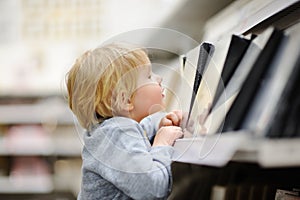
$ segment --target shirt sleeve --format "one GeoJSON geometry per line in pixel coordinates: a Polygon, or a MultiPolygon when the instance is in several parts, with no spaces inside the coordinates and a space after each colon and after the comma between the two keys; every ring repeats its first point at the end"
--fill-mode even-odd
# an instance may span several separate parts
{"type": "Polygon", "coordinates": [[[161,111],[148,116],[149,117],[144,118],[140,123],[140,124],[146,132],[147,134],[147,136],[150,142],[152,143],[157,132],[159,128],[159,124],[161,120],[166,114],[166,113],[161,111]]]}
{"type": "Polygon", "coordinates": [[[90,166],[89,168],[113,184],[127,195],[134,199],[166,199],[171,190],[172,185],[171,168],[171,157],[173,153],[173,147],[168,146],[158,147],[151,147],[151,146],[147,138],[143,135],[143,128],[137,124],[133,124],[115,126],[105,130],[101,129],[88,138],[85,138],[85,147],[93,161],[90,162],[90,166]]]}

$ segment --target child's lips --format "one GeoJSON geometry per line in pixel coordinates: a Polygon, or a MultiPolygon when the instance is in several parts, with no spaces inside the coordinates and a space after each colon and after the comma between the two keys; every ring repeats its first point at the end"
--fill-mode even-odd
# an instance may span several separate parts
{"type": "Polygon", "coordinates": [[[162,89],[161,93],[162,91],[162,96],[165,97],[165,89],[163,87],[162,89]]]}

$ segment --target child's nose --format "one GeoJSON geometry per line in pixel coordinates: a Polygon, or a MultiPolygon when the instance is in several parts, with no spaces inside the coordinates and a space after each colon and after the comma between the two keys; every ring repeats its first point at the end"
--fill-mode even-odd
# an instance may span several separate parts
{"type": "Polygon", "coordinates": [[[157,75],[155,75],[156,80],[160,85],[163,79],[161,76],[157,75]]]}

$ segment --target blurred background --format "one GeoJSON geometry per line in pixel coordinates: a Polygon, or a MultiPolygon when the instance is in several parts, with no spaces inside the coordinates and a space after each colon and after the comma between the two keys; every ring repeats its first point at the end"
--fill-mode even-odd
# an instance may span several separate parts
{"type": "MultiPolygon", "coordinates": [[[[152,28],[165,28],[176,31],[191,38],[194,42],[188,43],[179,40],[166,42],[167,48],[178,55],[191,49],[201,41],[206,20],[230,3],[230,0],[90,0],[0,0],[0,154],[0,199],[75,199],[79,191],[81,160],[80,155],[82,146],[81,137],[81,131],[68,108],[65,97],[65,75],[77,57],[87,49],[94,48],[104,42],[127,32],[152,28]]],[[[161,39],[159,35],[153,34],[145,34],[142,39],[154,41],[161,39]]],[[[169,59],[168,55],[162,59],[169,59]]],[[[155,56],[150,57],[155,60],[155,56]]]]}
{"type": "MultiPolygon", "coordinates": [[[[0,0],[0,173],[0,199],[28,200],[47,199],[72,200],[76,198],[80,188],[81,168],[82,133],[84,130],[79,126],[68,107],[66,97],[65,76],[77,57],[89,49],[93,49],[102,44],[114,41],[130,42],[146,47],[153,65],[153,70],[164,78],[163,87],[167,89],[166,100],[168,108],[178,108],[183,100],[179,96],[186,97],[187,91],[183,85],[191,88],[200,43],[204,41],[212,42],[216,47],[214,54],[213,65],[222,68],[232,34],[252,38],[255,34],[259,34],[271,25],[282,30],[299,25],[299,0],[127,0],[0,0]]],[[[186,163],[174,162],[172,166],[174,181],[172,193],[169,199],[185,199],[193,193],[195,200],[210,194],[218,199],[246,199],[251,192],[249,199],[262,199],[262,195],[272,194],[269,199],[274,199],[275,190],[287,185],[297,189],[297,193],[299,197],[299,180],[295,174],[299,174],[299,139],[278,139],[275,146],[268,138],[251,138],[244,146],[236,151],[228,166],[218,168],[186,163]],[[271,167],[266,169],[258,164],[271,167]],[[274,181],[280,185],[274,186],[274,181]],[[236,184],[231,189],[232,183],[236,184]]],[[[216,74],[212,73],[207,80],[217,81],[216,74]]],[[[230,151],[229,145],[220,142],[219,146],[230,151]]],[[[297,126],[297,117],[296,117],[290,122],[297,126]]],[[[187,110],[190,102],[186,105],[183,110],[187,110]]],[[[274,56],[275,61],[279,57],[274,56]]]]}
{"type": "MultiPolygon", "coordinates": [[[[51,94],[59,92],[65,72],[69,69],[75,58],[87,49],[96,47],[103,42],[113,37],[126,32],[138,29],[149,28],[168,28],[186,35],[197,41],[201,41],[205,21],[216,12],[230,2],[229,0],[216,1],[176,0],[127,0],[123,1],[111,0],[18,0],[0,0],[1,15],[0,19],[1,29],[0,35],[1,53],[0,84],[1,94],[51,94]]],[[[174,49],[180,48],[186,52],[194,46],[182,46],[174,42],[169,44],[174,49]]]]}

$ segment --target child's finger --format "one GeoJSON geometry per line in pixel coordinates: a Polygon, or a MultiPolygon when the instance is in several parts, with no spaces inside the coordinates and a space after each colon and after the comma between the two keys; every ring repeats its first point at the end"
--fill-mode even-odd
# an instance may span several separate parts
{"type": "Polygon", "coordinates": [[[172,112],[170,113],[165,117],[170,120],[171,120],[173,125],[178,126],[179,126],[180,122],[180,120],[179,116],[178,116],[174,113],[172,112]]]}
{"type": "Polygon", "coordinates": [[[183,116],[183,115],[182,111],[178,110],[175,110],[174,113],[176,114],[180,121],[182,120],[183,116]]]}
{"type": "Polygon", "coordinates": [[[172,120],[171,120],[167,118],[163,118],[162,121],[162,125],[165,126],[172,126],[173,124],[172,120]]]}

